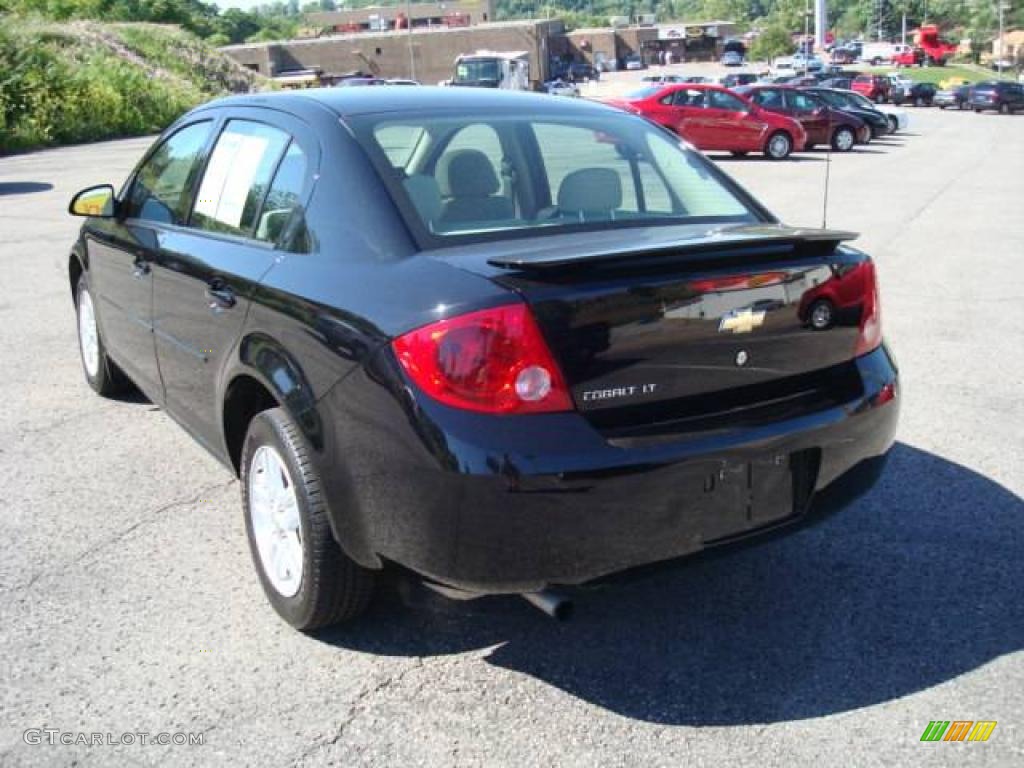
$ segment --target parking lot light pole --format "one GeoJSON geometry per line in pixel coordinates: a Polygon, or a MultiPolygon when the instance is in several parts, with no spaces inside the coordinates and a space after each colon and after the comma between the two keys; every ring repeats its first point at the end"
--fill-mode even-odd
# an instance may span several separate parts
{"type": "Polygon", "coordinates": [[[997,62],[997,70],[1000,77],[1002,77],[1003,71],[1003,64],[1005,57],[1004,22],[1004,11],[1010,10],[1010,3],[999,0],[998,7],[998,17],[999,31],[998,35],[999,51],[997,62]]]}

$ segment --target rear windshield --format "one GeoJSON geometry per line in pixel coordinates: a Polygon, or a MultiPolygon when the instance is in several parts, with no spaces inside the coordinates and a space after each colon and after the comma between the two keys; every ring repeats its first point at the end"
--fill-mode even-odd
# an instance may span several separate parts
{"type": "Polygon", "coordinates": [[[467,239],[495,239],[540,231],[626,227],[656,223],[751,222],[760,219],[740,190],[699,154],[685,148],[676,137],[640,118],[610,111],[606,114],[532,117],[486,114],[378,114],[348,118],[353,130],[418,239],[439,247],[467,239]]]}
{"type": "MultiPolygon", "coordinates": [[[[626,100],[640,100],[645,99],[659,92],[664,87],[661,85],[656,85],[654,86],[648,86],[633,90],[626,94],[626,100]]],[[[655,77],[660,81],[662,76],[656,76],[652,76],[652,80],[655,77]]]]}

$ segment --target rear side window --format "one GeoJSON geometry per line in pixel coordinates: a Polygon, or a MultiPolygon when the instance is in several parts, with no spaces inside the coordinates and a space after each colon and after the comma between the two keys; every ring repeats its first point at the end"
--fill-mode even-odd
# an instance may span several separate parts
{"type": "Polygon", "coordinates": [[[746,111],[747,107],[741,100],[730,94],[722,91],[710,90],[707,95],[708,97],[708,105],[710,108],[726,110],[738,112],[746,111]]]}
{"type": "Polygon", "coordinates": [[[294,140],[289,146],[282,159],[262,205],[254,233],[257,239],[275,243],[289,251],[307,251],[309,246],[304,214],[301,208],[301,198],[307,176],[308,164],[305,154],[294,140]]]}
{"type": "Polygon", "coordinates": [[[188,125],[174,133],[150,155],[139,169],[133,181],[127,197],[129,217],[166,224],[182,225],[187,215],[190,196],[212,126],[210,121],[188,125]]]}
{"type": "Polygon", "coordinates": [[[222,131],[212,152],[196,197],[191,224],[199,229],[237,235],[249,235],[253,233],[260,210],[279,162],[289,144],[290,136],[283,131],[261,123],[232,119],[222,131]]]}
{"type": "Polygon", "coordinates": [[[786,99],[791,109],[794,109],[803,112],[813,112],[819,105],[814,98],[804,93],[796,91],[789,91],[786,95],[786,99]]]}

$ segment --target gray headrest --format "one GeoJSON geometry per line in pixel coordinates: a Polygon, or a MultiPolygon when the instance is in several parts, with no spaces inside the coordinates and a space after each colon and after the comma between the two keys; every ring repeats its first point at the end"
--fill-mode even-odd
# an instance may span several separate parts
{"type": "Polygon", "coordinates": [[[621,178],[616,171],[605,168],[586,168],[569,173],[561,183],[558,193],[557,205],[560,210],[568,212],[592,212],[609,213],[619,208],[622,202],[622,189],[621,178]]]}
{"type": "Polygon", "coordinates": [[[440,161],[437,174],[442,194],[449,197],[485,197],[496,193],[500,187],[498,178],[490,161],[485,154],[478,150],[465,149],[453,152],[442,157],[440,161]]]}

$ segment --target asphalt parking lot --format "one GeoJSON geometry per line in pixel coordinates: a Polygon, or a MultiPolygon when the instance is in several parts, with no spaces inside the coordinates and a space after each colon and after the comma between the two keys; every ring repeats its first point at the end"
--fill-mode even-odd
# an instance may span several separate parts
{"type": "Polygon", "coordinates": [[[64,213],[70,194],[87,184],[122,180],[149,140],[133,139],[0,159],[0,348],[5,359],[0,427],[5,542],[0,560],[0,766],[637,765],[1020,765],[1024,759],[1024,332],[1024,118],[918,109],[908,132],[829,160],[823,151],[784,162],[720,157],[722,166],[790,224],[821,225],[825,170],[830,170],[828,225],[857,231],[879,264],[885,333],[901,366],[904,402],[898,442],[886,476],[869,496],[821,526],[768,544],[701,559],[637,582],[580,594],[573,621],[557,625],[515,597],[456,604],[410,589],[389,587],[361,623],[310,638],[292,631],[267,606],[249,560],[236,482],[155,406],[139,398],[107,402],[94,396],[81,375],[65,262],[78,223],[64,213]],[[31,728],[90,733],[202,733],[201,746],[26,744],[31,728]],[[920,743],[929,720],[998,720],[986,743],[920,743]]]}

